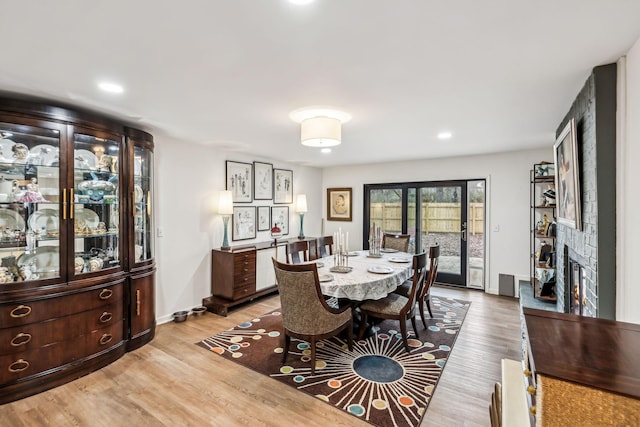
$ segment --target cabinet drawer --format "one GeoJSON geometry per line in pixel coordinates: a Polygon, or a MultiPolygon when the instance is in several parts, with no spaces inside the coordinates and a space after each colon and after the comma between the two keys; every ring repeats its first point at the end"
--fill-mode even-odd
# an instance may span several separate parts
{"type": "Polygon", "coordinates": [[[244,286],[234,288],[233,296],[233,300],[239,299],[253,294],[256,292],[255,289],[255,281],[253,284],[249,284],[244,286]]]}
{"type": "Polygon", "coordinates": [[[87,310],[111,304],[117,301],[123,301],[123,283],[119,284],[63,296],[45,299],[4,304],[0,306],[0,324],[4,328],[28,324],[61,317],[77,313],[81,310],[87,310]]]}
{"type": "Polygon", "coordinates": [[[234,275],[244,274],[252,272],[256,273],[255,272],[256,266],[256,262],[255,251],[250,253],[234,255],[234,275]]]}
{"type": "Polygon", "coordinates": [[[6,383],[37,374],[44,371],[79,360],[112,347],[122,342],[123,336],[123,319],[111,325],[94,331],[88,334],[79,336],[71,340],[56,343],[36,349],[13,354],[0,356],[0,384],[6,383]]]}
{"type": "Polygon", "coordinates": [[[122,299],[110,305],[96,308],[92,310],[64,317],[0,330],[0,355],[23,352],[58,342],[72,339],[78,336],[88,334],[98,329],[121,321],[124,316],[122,299]]]}

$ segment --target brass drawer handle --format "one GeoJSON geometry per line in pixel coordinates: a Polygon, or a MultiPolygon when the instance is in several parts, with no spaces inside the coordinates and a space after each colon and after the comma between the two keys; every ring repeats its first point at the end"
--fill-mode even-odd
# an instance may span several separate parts
{"type": "Polygon", "coordinates": [[[525,369],[524,371],[524,375],[527,377],[531,377],[532,373],[529,369],[525,369]]]}
{"type": "Polygon", "coordinates": [[[113,294],[113,291],[110,289],[104,289],[100,292],[99,297],[102,300],[106,300],[110,298],[113,294]]]}
{"type": "Polygon", "coordinates": [[[10,372],[14,373],[23,371],[29,368],[30,365],[29,362],[23,359],[19,359],[11,364],[8,368],[9,372],[10,372]]]}
{"type": "Polygon", "coordinates": [[[102,345],[104,345],[108,343],[113,339],[113,335],[109,334],[102,334],[104,335],[100,338],[99,343],[102,345]]]}
{"type": "Polygon", "coordinates": [[[535,406],[531,406],[529,409],[529,410],[531,414],[531,415],[535,416],[536,414],[536,408],[535,406]]]}
{"type": "Polygon", "coordinates": [[[527,390],[528,394],[533,395],[537,394],[536,393],[536,388],[531,385],[530,384],[527,388],[527,390]]]}
{"type": "Polygon", "coordinates": [[[30,306],[22,305],[20,305],[12,310],[9,315],[13,318],[19,318],[27,316],[31,313],[32,310],[30,306]]]}
{"type": "Polygon", "coordinates": [[[24,345],[30,342],[32,337],[31,334],[25,333],[18,333],[10,342],[11,346],[16,347],[23,345],[24,345]]]}
{"type": "Polygon", "coordinates": [[[107,312],[102,312],[104,313],[100,316],[99,320],[101,323],[105,323],[111,321],[113,317],[113,316],[111,313],[107,312]]]}

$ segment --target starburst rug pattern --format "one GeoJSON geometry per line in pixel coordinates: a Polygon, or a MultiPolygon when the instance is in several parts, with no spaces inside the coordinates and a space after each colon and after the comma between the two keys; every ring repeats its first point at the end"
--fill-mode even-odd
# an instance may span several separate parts
{"type": "Polygon", "coordinates": [[[434,319],[427,317],[427,329],[422,329],[422,322],[417,319],[419,338],[415,337],[409,324],[409,344],[412,351],[407,353],[403,345],[397,322],[385,321],[372,328],[374,333],[365,339],[354,342],[353,350],[349,351],[345,338],[333,338],[317,343],[315,376],[310,373],[310,347],[307,342],[293,339],[286,364],[281,364],[283,346],[281,311],[275,310],[195,344],[251,369],[285,383],[326,402],[352,415],[377,426],[418,426],[423,417],[467,313],[470,302],[436,296],[431,296],[431,303],[434,319]]]}

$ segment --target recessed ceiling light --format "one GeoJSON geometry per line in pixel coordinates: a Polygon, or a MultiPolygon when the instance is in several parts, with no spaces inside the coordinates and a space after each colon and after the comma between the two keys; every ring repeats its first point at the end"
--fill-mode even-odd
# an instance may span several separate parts
{"type": "Polygon", "coordinates": [[[109,82],[100,82],[97,86],[102,90],[106,92],[113,93],[123,93],[124,89],[121,85],[115,83],[109,82]]]}
{"type": "Polygon", "coordinates": [[[436,136],[440,139],[449,139],[452,137],[452,133],[451,132],[443,131],[445,132],[441,132],[436,136]]]}
{"type": "Polygon", "coordinates": [[[297,5],[304,5],[312,3],[315,0],[289,0],[290,3],[297,5]]]}
{"type": "Polygon", "coordinates": [[[321,153],[326,154],[331,153],[331,148],[322,148],[321,151],[321,153]]]}

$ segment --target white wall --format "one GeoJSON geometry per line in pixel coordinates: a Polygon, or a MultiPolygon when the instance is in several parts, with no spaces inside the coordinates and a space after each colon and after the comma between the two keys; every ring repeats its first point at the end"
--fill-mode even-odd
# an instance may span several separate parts
{"type": "MultiPolygon", "coordinates": [[[[487,179],[487,226],[488,244],[487,257],[489,261],[485,279],[487,293],[498,293],[498,274],[512,274],[526,279],[529,275],[529,204],[529,172],[533,164],[544,160],[553,162],[553,140],[549,140],[549,149],[543,149],[486,155],[355,166],[327,168],[323,170],[323,188],[340,187],[353,187],[353,222],[326,222],[325,234],[331,234],[340,227],[350,233],[350,245],[352,250],[362,248],[363,210],[364,199],[363,184],[448,180],[455,179],[487,179]],[[494,231],[498,226],[500,231],[494,231]]],[[[326,212],[326,201],[322,212],[326,212]]]]}
{"type": "MultiPolygon", "coordinates": [[[[156,317],[160,323],[170,320],[173,312],[201,305],[202,299],[211,295],[210,286],[211,279],[210,256],[212,248],[220,247],[223,237],[222,219],[216,212],[219,191],[225,189],[225,160],[248,162],[259,161],[271,163],[277,168],[293,170],[294,184],[293,189],[294,197],[301,192],[307,194],[309,212],[305,215],[304,230],[306,235],[320,235],[322,196],[321,170],[313,168],[296,166],[267,159],[258,158],[236,153],[229,153],[210,147],[182,142],[160,135],[154,135],[155,147],[156,198],[155,225],[164,231],[164,237],[156,237],[157,278],[156,283],[156,317]]],[[[290,237],[297,237],[299,229],[299,216],[294,211],[294,206],[290,205],[290,237]]],[[[229,228],[229,241],[231,246],[252,244],[257,241],[265,241],[270,238],[268,232],[258,232],[256,240],[231,241],[231,232],[229,228]]],[[[272,205],[271,201],[257,201],[243,206],[259,206],[272,205]]]]}
{"type": "Polygon", "coordinates": [[[617,282],[617,301],[616,316],[617,320],[634,323],[640,323],[640,311],[637,306],[640,299],[640,272],[638,268],[638,259],[640,259],[640,222],[637,217],[640,210],[640,194],[639,190],[640,176],[640,120],[640,38],[626,55],[626,91],[625,95],[626,103],[626,113],[623,118],[623,138],[619,140],[617,164],[618,171],[617,196],[617,257],[618,261],[617,282]]]}

